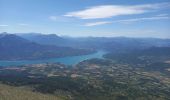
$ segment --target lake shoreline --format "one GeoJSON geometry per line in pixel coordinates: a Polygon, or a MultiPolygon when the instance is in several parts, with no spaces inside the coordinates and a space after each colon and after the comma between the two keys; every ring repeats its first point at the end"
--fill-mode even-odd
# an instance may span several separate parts
{"type": "Polygon", "coordinates": [[[11,60],[13,61],[9,60],[0,60],[0,66],[4,67],[7,66],[17,66],[30,64],[34,64],[47,63],[54,63],[58,62],[66,65],[72,65],[77,64],[77,63],[82,61],[85,60],[95,58],[103,58],[103,55],[107,53],[108,52],[101,50],[99,50],[95,52],[94,53],[82,55],[74,56],[69,56],[57,58],[53,58],[36,60],[11,60]]]}

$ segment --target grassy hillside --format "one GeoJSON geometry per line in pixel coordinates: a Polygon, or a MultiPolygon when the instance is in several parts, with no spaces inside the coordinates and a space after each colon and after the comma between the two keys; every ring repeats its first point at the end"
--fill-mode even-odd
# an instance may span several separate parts
{"type": "Polygon", "coordinates": [[[27,90],[23,89],[23,88],[8,86],[9,85],[0,84],[0,100],[65,100],[60,98],[59,97],[47,94],[43,94],[35,92],[34,92],[27,90]]]}

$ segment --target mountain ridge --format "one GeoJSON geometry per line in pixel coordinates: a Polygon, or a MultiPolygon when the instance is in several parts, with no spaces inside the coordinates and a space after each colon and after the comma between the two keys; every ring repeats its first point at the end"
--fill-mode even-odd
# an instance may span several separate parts
{"type": "Polygon", "coordinates": [[[67,47],[56,46],[50,45],[45,45],[36,43],[25,39],[16,35],[12,34],[0,34],[0,59],[3,60],[11,60],[34,59],[43,59],[47,58],[60,57],[76,55],[80,55],[85,54],[92,53],[93,51],[82,49],[78,49],[67,47]]]}

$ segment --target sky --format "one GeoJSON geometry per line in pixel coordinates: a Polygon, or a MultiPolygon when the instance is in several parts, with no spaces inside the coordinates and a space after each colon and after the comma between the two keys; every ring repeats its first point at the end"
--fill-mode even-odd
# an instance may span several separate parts
{"type": "Polygon", "coordinates": [[[17,33],[29,33],[31,32],[47,34],[55,34],[64,36],[83,37],[89,36],[100,37],[115,37],[119,36],[132,37],[147,37],[166,38],[170,38],[170,0],[0,0],[0,32],[17,33]]]}

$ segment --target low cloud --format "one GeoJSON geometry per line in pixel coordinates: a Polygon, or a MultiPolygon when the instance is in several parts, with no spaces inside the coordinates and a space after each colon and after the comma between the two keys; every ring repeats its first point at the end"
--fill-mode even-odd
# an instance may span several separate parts
{"type": "Polygon", "coordinates": [[[170,14],[159,14],[155,16],[162,16],[160,17],[164,16],[168,16],[170,14]]]}
{"type": "MultiPolygon", "coordinates": [[[[160,3],[152,4],[134,5],[108,5],[96,6],[88,8],[83,10],[71,12],[66,13],[64,16],[70,17],[74,17],[82,19],[89,19],[106,18],[110,18],[114,16],[125,15],[141,14],[155,10],[157,10],[165,8],[170,7],[170,3],[168,2],[164,3],[160,3]]],[[[53,16],[51,16],[51,19],[55,20],[55,17],[53,16]]]]}
{"type": "Polygon", "coordinates": [[[128,24],[129,23],[141,21],[147,21],[151,20],[149,21],[154,20],[164,20],[162,19],[166,20],[164,19],[170,19],[170,17],[166,16],[153,16],[155,17],[151,17],[137,18],[131,19],[121,20],[113,21],[112,23],[116,22],[128,24]]]}
{"type": "Polygon", "coordinates": [[[113,22],[106,21],[102,21],[100,22],[96,22],[90,23],[86,23],[85,26],[94,26],[106,24],[112,23],[113,22]]]}
{"type": "Polygon", "coordinates": [[[10,25],[1,24],[0,27],[6,27],[10,25]]]}
{"type": "Polygon", "coordinates": [[[159,20],[165,20],[170,19],[170,17],[166,16],[154,16],[152,17],[146,17],[140,18],[126,19],[122,20],[108,21],[96,22],[88,23],[87,23],[83,26],[94,26],[106,24],[117,23],[129,24],[134,22],[145,21],[159,20]]]}

